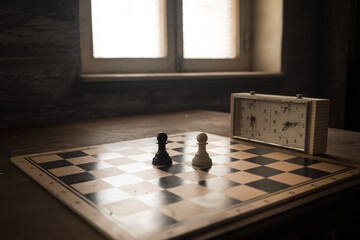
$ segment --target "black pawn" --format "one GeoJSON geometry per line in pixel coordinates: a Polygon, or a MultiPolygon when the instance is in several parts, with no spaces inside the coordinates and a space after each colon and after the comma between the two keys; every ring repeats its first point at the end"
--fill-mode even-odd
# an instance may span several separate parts
{"type": "Polygon", "coordinates": [[[157,138],[158,150],[154,158],[153,159],[152,164],[155,165],[162,166],[171,165],[172,163],[171,157],[169,155],[166,150],[166,145],[165,147],[168,138],[166,133],[161,132],[157,134],[157,138]]]}

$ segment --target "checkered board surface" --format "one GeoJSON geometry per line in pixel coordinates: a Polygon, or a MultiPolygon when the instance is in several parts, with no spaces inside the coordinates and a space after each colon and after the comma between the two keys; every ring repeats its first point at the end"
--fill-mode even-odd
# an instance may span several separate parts
{"type": "Polygon", "coordinates": [[[11,159],[14,163],[44,187],[108,237],[114,239],[157,239],[183,236],[194,231],[218,225],[227,220],[240,219],[252,213],[305,194],[310,194],[315,191],[353,177],[359,174],[359,168],[325,161],[314,160],[256,147],[245,145],[235,140],[215,135],[208,134],[207,150],[213,162],[212,168],[196,169],[191,166],[192,159],[197,151],[196,132],[174,134],[168,137],[167,150],[173,161],[172,166],[155,168],[151,162],[157,150],[156,137],[75,149],[16,157],[11,159]]]}

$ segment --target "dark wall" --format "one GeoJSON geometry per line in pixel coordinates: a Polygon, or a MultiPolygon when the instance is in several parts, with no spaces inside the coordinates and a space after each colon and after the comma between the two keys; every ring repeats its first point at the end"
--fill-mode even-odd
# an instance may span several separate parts
{"type": "Polygon", "coordinates": [[[345,128],[352,130],[360,131],[360,122],[358,110],[360,105],[360,95],[358,90],[360,75],[360,3],[356,0],[352,0],[351,17],[351,30],[349,47],[347,75],[346,98],[347,105],[346,103],[345,122],[345,128]]]}
{"type": "Polygon", "coordinates": [[[304,93],[308,96],[331,99],[330,116],[330,127],[340,128],[344,128],[346,121],[352,121],[349,119],[345,119],[346,97],[347,91],[349,44],[351,35],[355,28],[351,24],[354,13],[351,9],[356,5],[356,0],[321,0],[317,1],[305,0],[284,0],[284,19],[283,42],[283,71],[286,75],[286,84],[283,89],[287,93],[292,93],[296,90],[304,93]]]}
{"type": "Polygon", "coordinates": [[[350,19],[348,11],[351,7],[352,0],[313,1],[309,0],[284,0],[284,24],[282,69],[285,74],[285,81],[260,81],[260,85],[251,79],[247,81],[225,80],[221,83],[214,81],[204,84],[200,81],[131,86],[113,85],[91,85],[82,83],[79,77],[80,71],[79,25],[78,18],[78,1],[74,0],[1,0],[0,8],[0,127],[13,127],[46,123],[75,121],[89,119],[190,109],[205,109],[229,112],[229,93],[253,90],[259,92],[292,95],[302,92],[305,96],[330,98],[332,103],[330,127],[344,128],[344,118],[347,57],[348,53],[347,45],[351,28],[349,24],[350,19]]]}

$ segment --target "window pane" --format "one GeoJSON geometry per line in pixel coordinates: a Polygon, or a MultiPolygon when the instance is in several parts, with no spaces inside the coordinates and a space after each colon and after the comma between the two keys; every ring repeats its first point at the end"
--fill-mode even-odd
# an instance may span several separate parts
{"type": "Polygon", "coordinates": [[[235,58],[237,57],[237,39],[238,20],[236,8],[237,8],[236,0],[183,0],[183,40],[184,58],[224,59],[235,58]]]}
{"type": "Polygon", "coordinates": [[[165,17],[165,0],[92,0],[91,2],[93,45],[93,54],[95,58],[157,58],[166,57],[167,54],[166,50],[165,17]]]}

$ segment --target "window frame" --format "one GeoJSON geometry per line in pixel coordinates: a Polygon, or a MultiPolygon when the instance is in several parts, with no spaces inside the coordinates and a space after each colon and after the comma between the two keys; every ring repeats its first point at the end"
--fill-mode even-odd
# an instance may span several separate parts
{"type": "Polygon", "coordinates": [[[251,25],[250,16],[250,0],[237,0],[238,18],[239,23],[238,36],[238,58],[232,59],[184,59],[182,45],[182,0],[165,0],[166,18],[167,56],[163,58],[95,58],[93,56],[91,14],[91,0],[79,0],[80,32],[81,56],[81,65],[83,74],[123,74],[170,73],[183,73],[206,72],[223,72],[246,71],[250,71],[250,48],[251,25]]]}

